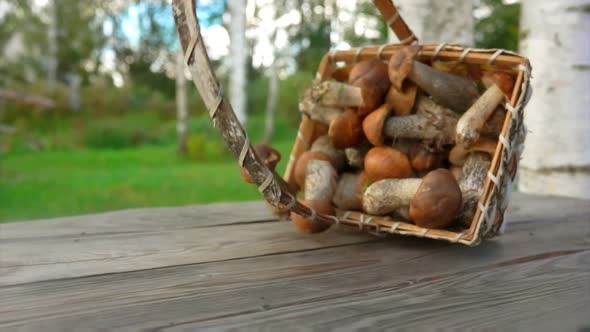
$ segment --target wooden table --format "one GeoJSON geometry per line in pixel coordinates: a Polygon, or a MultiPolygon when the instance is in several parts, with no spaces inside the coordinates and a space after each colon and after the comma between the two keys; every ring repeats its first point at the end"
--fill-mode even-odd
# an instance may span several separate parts
{"type": "Polygon", "coordinates": [[[94,215],[0,225],[0,330],[31,330],[54,331],[88,329],[128,329],[199,330],[205,328],[245,328],[283,331],[299,327],[356,329],[361,328],[401,328],[430,327],[449,328],[496,327],[527,330],[572,331],[590,328],[590,201],[514,194],[507,217],[510,222],[506,234],[496,240],[485,242],[476,248],[408,237],[379,238],[343,228],[312,236],[299,235],[289,222],[276,222],[261,202],[129,210],[94,215]]]}

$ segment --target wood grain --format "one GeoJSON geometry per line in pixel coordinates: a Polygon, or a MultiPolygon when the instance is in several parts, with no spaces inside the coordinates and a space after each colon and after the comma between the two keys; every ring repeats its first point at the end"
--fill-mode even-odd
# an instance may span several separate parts
{"type": "Polygon", "coordinates": [[[245,224],[238,226],[220,226],[201,228],[168,230],[153,232],[80,235],[76,237],[48,237],[0,244],[0,286],[11,284],[121,272],[177,265],[190,264],[224,260],[343,245],[377,240],[370,235],[357,232],[340,232],[336,236],[332,231],[312,236],[299,235],[289,221],[266,223],[245,224]]]}
{"type": "MultiPolygon", "coordinates": [[[[281,329],[292,326],[320,328],[377,327],[414,327],[437,324],[443,327],[469,327],[502,326],[517,328],[562,322],[564,328],[580,327],[590,304],[590,278],[588,274],[590,239],[588,220],[590,205],[583,201],[538,197],[516,196],[509,232],[498,239],[473,248],[411,238],[398,237],[385,241],[303,251],[171,267],[0,287],[0,296],[7,305],[0,307],[0,328],[13,328],[54,330],[107,327],[124,329],[177,327],[190,329],[236,327],[252,329],[281,329]]],[[[222,227],[248,228],[259,224],[222,227]]],[[[265,225],[286,225],[278,222],[265,225]]]]}
{"type": "Polygon", "coordinates": [[[262,200],[253,202],[229,203],[219,203],[178,207],[171,207],[132,209],[79,216],[39,220],[18,223],[0,224],[0,241],[30,240],[45,237],[78,237],[82,235],[125,233],[153,232],[167,230],[205,227],[241,223],[276,221],[262,200]]]}

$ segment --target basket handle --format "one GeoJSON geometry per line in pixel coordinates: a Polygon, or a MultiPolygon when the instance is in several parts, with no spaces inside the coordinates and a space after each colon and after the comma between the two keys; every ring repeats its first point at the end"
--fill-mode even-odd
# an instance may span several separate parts
{"type": "MultiPolygon", "coordinates": [[[[202,98],[212,120],[212,125],[220,130],[224,141],[227,147],[238,161],[239,166],[246,168],[249,174],[268,203],[282,211],[289,210],[312,220],[330,223],[338,222],[338,219],[333,216],[322,215],[302,204],[291,194],[285,181],[268,168],[259,158],[252,148],[246,132],[238,120],[229,102],[224,96],[222,88],[212,68],[208,54],[202,38],[196,12],[195,0],[172,0],[172,6],[173,14],[178,35],[184,55],[184,60],[191,73],[193,81],[202,98]]],[[[391,0],[374,0],[375,4],[399,38],[404,39],[408,43],[414,42],[416,38],[398,14],[391,0]]]]}
{"type": "Polygon", "coordinates": [[[417,43],[418,39],[400,15],[398,10],[392,0],[373,0],[374,4],[377,8],[381,14],[387,24],[393,31],[396,35],[400,41],[400,44],[407,45],[417,43]]]}

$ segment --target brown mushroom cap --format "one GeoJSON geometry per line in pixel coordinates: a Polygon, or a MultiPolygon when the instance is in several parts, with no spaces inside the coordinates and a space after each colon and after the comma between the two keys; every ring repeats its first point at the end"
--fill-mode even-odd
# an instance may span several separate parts
{"type": "Polygon", "coordinates": [[[341,67],[336,69],[332,72],[332,78],[339,82],[348,82],[351,71],[353,67],[352,65],[348,65],[348,66],[341,67]]]}
{"type": "Polygon", "coordinates": [[[330,162],[332,162],[331,158],[326,154],[322,152],[318,151],[313,151],[309,150],[302,153],[299,157],[295,165],[294,174],[295,181],[297,185],[301,188],[303,188],[305,181],[307,169],[308,162],[315,159],[320,160],[324,160],[330,162]]]}
{"type": "Polygon", "coordinates": [[[328,135],[333,146],[338,149],[344,149],[359,144],[361,140],[362,131],[361,120],[353,109],[348,109],[332,121],[329,128],[328,135]]]}
{"type": "MultiPolygon", "coordinates": [[[[312,221],[301,216],[291,211],[291,219],[293,223],[300,233],[309,234],[317,233],[322,232],[328,229],[332,224],[319,221],[312,221]]],[[[304,200],[300,202],[310,208],[315,210],[318,214],[334,215],[335,211],[333,207],[330,202],[317,200],[304,200]]]]}
{"type": "Polygon", "coordinates": [[[415,171],[420,172],[426,171],[430,170],[434,168],[438,161],[438,154],[421,144],[415,143],[409,147],[408,153],[408,157],[410,161],[412,167],[415,171]]]}
{"type": "Polygon", "coordinates": [[[481,137],[474,145],[467,149],[462,145],[457,145],[450,151],[449,156],[449,162],[454,165],[458,166],[462,166],[465,162],[467,155],[472,152],[484,152],[489,154],[493,156],[495,152],[498,143],[497,140],[481,137]]]}
{"type": "Polygon", "coordinates": [[[450,226],[458,214],[462,205],[462,196],[461,191],[457,182],[452,174],[449,170],[441,168],[428,173],[423,179],[416,193],[410,203],[409,216],[415,224],[421,227],[439,229],[450,226]]]}
{"type": "Polygon", "coordinates": [[[412,72],[413,68],[413,64],[419,50],[421,46],[413,45],[400,48],[393,53],[389,61],[388,70],[388,74],[391,82],[393,86],[399,90],[402,90],[403,83],[407,76],[412,72]]]}
{"type": "MultiPolygon", "coordinates": [[[[276,167],[281,158],[281,156],[279,152],[273,148],[267,145],[263,144],[257,144],[253,146],[255,152],[264,164],[272,171],[274,171],[276,167]]],[[[242,167],[241,166],[240,171],[241,175],[244,181],[248,183],[254,183],[250,176],[246,168],[242,167]]]]}
{"type": "Polygon", "coordinates": [[[386,103],[393,111],[395,115],[406,115],[411,114],[416,99],[417,91],[417,85],[410,81],[405,81],[402,86],[402,90],[398,90],[395,86],[391,86],[386,97],[386,103]]]}
{"type": "Polygon", "coordinates": [[[370,143],[376,146],[380,146],[384,145],[384,135],[383,131],[384,125],[386,121],[389,117],[391,110],[386,104],[384,104],[374,111],[365,117],[362,124],[363,131],[365,136],[370,143]]]}
{"type": "Polygon", "coordinates": [[[385,96],[390,86],[390,82],[388,78],[388,67],[384,62],[377,60],[366,60],[358,63],[351,69],[349,76],[349,84],[361,88],[364,105],[358,108],[358,114],[362,116],[372,111],[382,104],[385,96]]]}
{"type": "Polygon", "coordinates": [[[369,150],[365,158],[364,168],[368,178],[373,181],[391,178],[406,178],[412,176],[412,169],[409,161],[406,155],[398,150],[390,147],[375,147],[369,150]]]}

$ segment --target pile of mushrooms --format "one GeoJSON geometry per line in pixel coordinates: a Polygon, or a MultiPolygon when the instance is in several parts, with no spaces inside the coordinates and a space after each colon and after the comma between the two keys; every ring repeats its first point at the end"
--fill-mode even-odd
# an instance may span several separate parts
{"type": "MultiPolygon", "coordinates": [[[[294,179],[303,203],[318,213],[334,215],[336,209],[347,211],[358,211],[376,216],[387,216],[430,229],[465,229],[471,226],[504,122],[506,114],[503,103],[511,95],[514,85],[514,74],[487,66],[453,66],[438,62],[418,62],[419,46],[406,46],[395,51],[388,63],[376,60],[367,60],[334,72],[331,79],[312,86],[306,90],[300,101],[300,108],[312,121],[329,127],[327,134],[317,138],[309,150],[301,154],[295,162],[294,179]]],[[[292,213],[291,217],[298,230],[305,233],[314,233],[326,230],[330,226],[292,213]]],[[[262,158],[272,165],[273,157],[261,150],[262,158]]]]}

